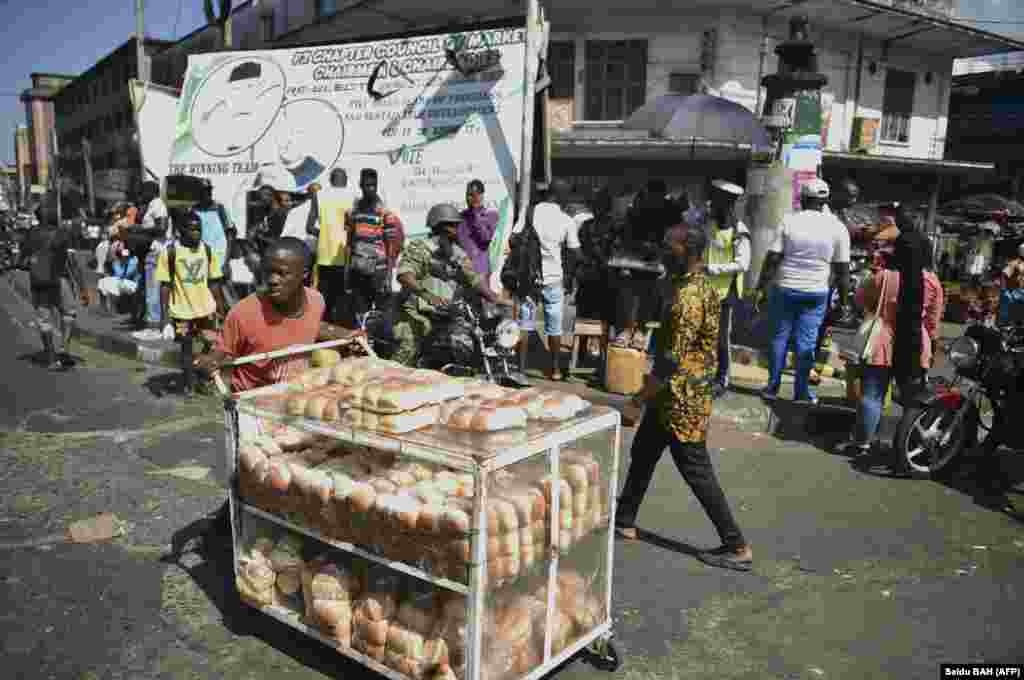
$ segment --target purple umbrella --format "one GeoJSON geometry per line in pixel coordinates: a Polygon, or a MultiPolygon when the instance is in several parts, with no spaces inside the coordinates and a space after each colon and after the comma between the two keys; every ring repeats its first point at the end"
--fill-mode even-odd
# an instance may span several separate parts
{"type": "Polygon", "coordinates": [[[695,138],[716,142],[736,144],[745,144],[760,148],[771,146],[771,138],[754,114],[741,105],[730,100],[709,95],[665,95],[651,101],[636,110],[622,125],[623,129],[645,130],[658,137],[680,140],[695,138]]]}

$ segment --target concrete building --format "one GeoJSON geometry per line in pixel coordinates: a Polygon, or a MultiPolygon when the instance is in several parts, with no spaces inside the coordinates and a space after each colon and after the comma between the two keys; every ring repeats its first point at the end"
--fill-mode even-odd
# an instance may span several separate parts
{"type": "MultiPolygon", "coordinates": [[[[46,187],[50,180],[52,145],[51,137],[55,123],[55,111],[54,102],[56,95],[75,78],[69,75],[40,73],[30,73],[32,84],[31,88],[24,90],[20,98],[25,105],[28,136],[27,174],[23,177],[27,186],[46,187]]],[[[20,159],[18,167],[23,167],[20,159]]]]}
{"type": "MultiPolygon", "coordinates": [[[[151,61],[151,78],[152,82],[180,90],[183,84],[190,54],[200,54],[224,49],[221,31],[214,26],[204,25],[155,54],[151,61]]],[[[232,11],[232,20],[236,26],[244,21],[244,16],[252,10],[256,0],[249,0],[245,2],[236,3],[232,11]]],[[[237,28],[233,32],[232,49],[243,49],[249,46],[241,42],[237,28]]]]}
{"type": "MultiPolygon", "coordinates": [[[[950,120],[946,154],[952,159],[983,161],[996,164],[995,175],[969,175],[962,178],[953,188],[959,193],[966,191],[994,191],[1021,200],[1024,196],[1024,96],[1024,59],[1019,58],[995,63],[985,71],[976,63],[953,78],[953,89],[950,104],[950,120]]],[[[1024,57],[1024,53],[1017,53],[1017,57],[1024,57]]]]}
{"type": "Polygon", "coordinates": [[[31,184],[32,168],[29,129],[27,125],[19,125],[15,131],[14,136],[15,158],[19,203],[24,205],[31,184]]]}
{"type": "MultiPolygon", "coordinates": [[[[56,125],[61,153],[69,180],[80,188],[85,188],[85,166],[83,156],[83,144],[87,139],[90,147],[96,197],[105,202],[127,199],[139,177],[139,157],[133,139],[134,125],[128,83],[138,76],[136,37],[132,37],[68,84],[54,99],[57,121],[56,125]]],[[[168,41],[145,38],[145,55],[151,58],[174,43],[168,41]]]]}
{"type": "MultiPolygon", "coordinates": [[[[1024,49],[1024,43],[976,28],[956,17],[954,0],[695,0],[691,2],[560,0],[544,3],[551,26],[548,69],[552,79],[547,112],[554,172],[585,185],[611,184],[634,189],[652,174],[664,177],[677,187],[695,185],[696,177],[721,172],[742,180],[750,150],[668,142],[618,130],[619,122],[643,103],[664,94],[708,92],[734,101],[760,115],[766,98],[760,79],[778,68],[774,47],[788,36],[787,23],[796,12],[809,16],[813,41],[818,47],[819,67],[830,79],[823,91],[823,169],[827,178],[853,175],[874,199],[929,200],[941,177],[991,169],[990,165],[947,160],[945,154],[953,60],[1024,49]]],[[[301,45],[445,26],[454,22],[485,21],[521,11],[519,3],[445,2],[433,7],[409,1],[356,3],[339,0],[258,0],[234,22],[236,46],[247,49],[301,45]]]]}

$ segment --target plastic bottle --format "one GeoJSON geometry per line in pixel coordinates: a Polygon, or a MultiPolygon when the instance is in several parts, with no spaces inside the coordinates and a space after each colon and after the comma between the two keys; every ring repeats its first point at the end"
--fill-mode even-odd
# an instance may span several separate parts
{"type": "Polygon", "coordinates": [[[536,305],[531,298],[527,297],[521,304],[520,307],[519,324],[522,331],[536,331],[536,305]]]}

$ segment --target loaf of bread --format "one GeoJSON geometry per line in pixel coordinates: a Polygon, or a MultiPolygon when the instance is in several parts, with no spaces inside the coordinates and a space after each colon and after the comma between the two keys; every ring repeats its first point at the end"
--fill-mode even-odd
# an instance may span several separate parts
{"type": "Polygon", "coordinates": [[[376,378],[350,386],[341,395],[341,399],[355,408],[385,414],[395,414],[413,410],[429,404],[435,404],[441,401],[437,386],[430,382],[414,380],[406,376],[401,378],[376,378]]]}
{"type": "Polygon", "coordinates": [[[403,434],[436,424],[438,417],[438,407],[434,406],[424,406],[415,410],[396,414],[384,414],[355,408],[348,410],[342,420],[345,426],[365,429],[395,434],[403,434]]]}
{"type": "Polygon", "coordinates": [[[330,381],[335,384],[346,385],[354,385],[374,377],[387,376],[401,376],[410,373],[409,369],[398,363],[373,357],[360,357],[343,360],[332,368],[330,374],[330,381]]]}
{"type": "Polygon", "coordinates": [[[449,409],[443,422],[451,429],[466,431],[489,432],[513,428],[525,427],[527,423],[526,411],[517,407],[493,407],[466,403],[456,408],[449,409]]]}
{"type": "Polygon", "coordinates": [[[275,594],[275,586],[277,575],[269,564],[264,560],[240,560],[236,584],[240,596],[243,601],[255,607],[269,606],[278,604],[278,599],[275,594]]]}
{"type": "Polygon", "coordinates": [[[556,422],[568,420],[575,417],[590,407],[589,402],[574,394],[559,392],[549,392],[542,396],[540,406],[533,402],[534,411],[528,411],[530,417],[541,421],[556,422]]]}

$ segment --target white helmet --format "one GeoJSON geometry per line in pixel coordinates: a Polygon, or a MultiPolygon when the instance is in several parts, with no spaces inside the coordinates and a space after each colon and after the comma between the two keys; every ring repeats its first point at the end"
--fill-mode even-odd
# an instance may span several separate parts
{"type": "Polygon", "coordinates": [[[289,192],[294,193],[298,191],[297,185],[294,175],[281,165],[277,164],[269,164],[261,167],[258,172],[254,184],[255,187],[271,186],[275,191],[282,192],[289,192]]]}

